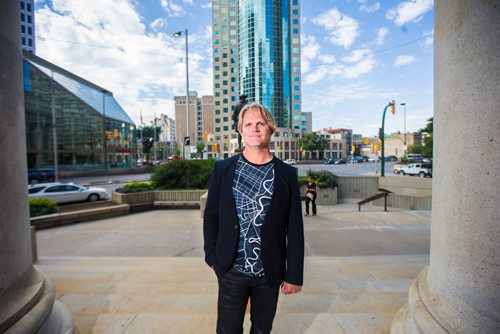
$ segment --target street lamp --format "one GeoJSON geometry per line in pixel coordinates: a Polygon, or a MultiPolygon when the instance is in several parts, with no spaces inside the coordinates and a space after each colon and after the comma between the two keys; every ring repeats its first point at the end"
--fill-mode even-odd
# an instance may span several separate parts
{"type": "Polygon", "coordinates": [[[404,107],[404,140],[405,150],[404,154],[406,157],[407,147],[407,140],[406,123],[406,103],[400,103],[400,105],[404,107]]]}
{"type": "MultiPolygon", "coordinates": [[[[185,146],[189,146],[190,144],[190,128],[189,105],[189,77],[188,54],[188,29],[183,30],[185,31],[179,31],[173,34],[174,37],[180,37],[183,33],[185,36],[185,50],[186,54],[185,58],[186,70],[186,135],[183,142],[185,146]],[[187,138],[188,145],[185,145],[186,141],[187,138]]],[[[185,154],[185,158],[189,160],[190,152],[189,148],[185,154]]]]}

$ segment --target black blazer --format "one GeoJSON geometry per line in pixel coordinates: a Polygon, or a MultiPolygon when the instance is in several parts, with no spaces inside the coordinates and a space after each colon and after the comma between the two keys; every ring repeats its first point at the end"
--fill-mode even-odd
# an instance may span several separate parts
{"type": "MultiPolygon", "coordinates": [[[[296,285],[303,285],[304,243],[303,224],[301,208],[301,201],[296,169],[286,164],[278,158],[273,157],[275,175],[272,199],[263,223],[261,239],[261,257],[266,278],[269,284],[275,287],[281,285],[283,281],[296,285]]],[[[224,275],[234,264],[239,236],[239,224],[232,189],[233,178],[238,154],[228,159],[217,162],[212,173],[204,216],[204,247],[206,263],[214,269],[217,275],[224,275]]]]}

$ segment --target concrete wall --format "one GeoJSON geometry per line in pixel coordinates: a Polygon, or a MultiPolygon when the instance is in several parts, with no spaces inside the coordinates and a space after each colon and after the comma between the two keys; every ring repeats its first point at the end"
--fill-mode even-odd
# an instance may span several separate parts
{"type": "Polygon", "coordinates": [[[346,198],[366,198],[371,196],[378,192],[379,182],[379,178],[376,176],[351,176],[337,176],[338,188],[338,195],[337,193],[339,199],[346,198]]]}
{"type": "Polygon", "coordinates": [[[387,176],[379,178],[379,188],[385,189],[390,191],[397,195],[424,197],[432,195],[432,178],[424,178],[408,176],[396,175],[394,176],[387,176]]]}
{"type": "MultiPolygon", "coordinates": [[[[387,203],[388,207],[393,207],[406,209],[411,210],[431,210],[432,206],[432,196],[413,196],[401,195],[389,194],[387,198],[387,203]]],[[[373,205],[378,206],[384,206],[384,198],[374,200],[373,205]]]]}

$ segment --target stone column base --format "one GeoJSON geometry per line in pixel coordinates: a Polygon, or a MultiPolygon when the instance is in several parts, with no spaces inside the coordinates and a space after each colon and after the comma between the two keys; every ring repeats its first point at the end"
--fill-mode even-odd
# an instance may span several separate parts
{"type": "Polygon", "coordinates": [[[9,334],[20,333],[73,333],[73,322],[70,314],[61,303],[55,303],[55,291],[53,286],[49,279],[34,265],[20,280],[1,294],[2,306],[0,310],[0,332],[9,334]]]}
{"type": "Polygon", "coordinates": [[[431,334],[452,333],[495,333],[500,328],[500,324],[493,319],[484,314],[480,313],[475,309],[453,294],[453,291],[448,291],[438,287],[439,282],[430,282],[428,278],[428,272],[429,268],[428,266],[421,271],[419,275],[412,284],[409,291],[409,302],[400,309],[394,318],[391,329],[391,334],[397,334],[401,333],[408,334],[433,333],[431,334]]]}
{"type": "Polygon", "coordinates": [[[444,334],[448,333],[434,318],[422,299],[421,292],[421,280],[425,278],[429,266],[423,269],[417,278],[413,282],[409,291],[409,302],[400,309],[394,318],[391,329],[391,334],[414,334],[427,333],[444,334]]]}

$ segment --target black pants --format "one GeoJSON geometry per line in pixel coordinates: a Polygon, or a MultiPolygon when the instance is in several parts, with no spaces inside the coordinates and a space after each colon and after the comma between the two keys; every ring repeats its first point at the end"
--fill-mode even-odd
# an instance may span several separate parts
{"type": "Polygon", "coordinates": [[[219,288],[218,303],[217,334],[238,334],[243,333],[243,325],[246,307],[249,297],[251,304],[250,317],[252,323],[250,333],[258,334],[271,332],[273,320],[276,312],[277,304],[279,293],[279,287],[274,288],[269,286],[264,277],[251,277],[241,273],[233,268],[223,276],[218,277],[219,288]]]}
{"type": "Polygon", "coordinates": [[[312,204],[312,214],[315,215],[316,215],[317,211],[316,205],[315,200],[316,202],[316,196],[311,200],[310,198],[306,196],[305,202],[306,210],[306,214],[309,215],[309,202],[313,203],[312,204]]]}

